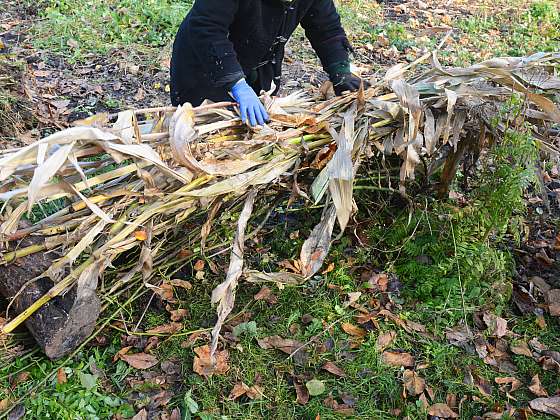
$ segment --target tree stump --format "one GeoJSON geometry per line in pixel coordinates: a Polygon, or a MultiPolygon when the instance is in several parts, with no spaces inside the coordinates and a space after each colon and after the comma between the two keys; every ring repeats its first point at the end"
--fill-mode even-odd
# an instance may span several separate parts
{"type": "MultiPolygon", "coordinates": [[[[62,296],[55,297],[26,320],[25,324],[37,343],[48,357],[53,360],[58,359],[70,353],[78,347],[94,330],[101,308],[100,302],[95,292],[96,285],[75,285],[62,296]]],[[[23,289],[12,304],[10,308],[10,316],[18,315],[49,291],[54,284],[51,279],[39,276],[57,259],[57,255],[49,253],[39,253],[20,258],[8,265],[0,266],[0,294],[10,300],[23,289]]],[[[26,238],[18,244],[18,248],[40,243],[41,239],[32,238],[26,238]]]]}

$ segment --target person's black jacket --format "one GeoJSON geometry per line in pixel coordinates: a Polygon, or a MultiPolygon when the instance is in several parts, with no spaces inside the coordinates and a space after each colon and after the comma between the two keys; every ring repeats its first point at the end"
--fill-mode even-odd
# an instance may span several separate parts
{"type": "Polygon", "coordinates": [[[325,69],[334,64],[348,61],[350,46],[336,10],[333,0],[296,0],[289,2],[278,0],[196,0],[193,7],[181,25],[174,43],[171,64],[171,99],[174,106],[188,101],[196,106],[206,97],[215,101],[228,100],[228,89],[243,76],[256,92],[270,89],[272,79],[279,88],[285,43],[300,23],[325,69]]]}

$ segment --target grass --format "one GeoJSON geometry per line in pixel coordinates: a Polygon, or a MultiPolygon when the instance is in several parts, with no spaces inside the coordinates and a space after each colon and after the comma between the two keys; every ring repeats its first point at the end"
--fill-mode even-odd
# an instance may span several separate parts
{"type": "Polygon", "coordinates": [[[83,61],[95,54],[104,55],[112,51],[121,51],[132,44],[138,52],[145,52],[153,48],[160,48],[168,45],[191,6],[191,1],[158,0],[126,1],[97,1],[85,3],[75,0],[44,0],[45,7],[41,12],[42,20],[35,27],[35,47],[57,53],[69,54],[71,61],[83,61]]]}
{"type": "Polygon", "coordinates": [[[559,7],[557,3],[549,0],[538,0],[530,3],[519,2],[509,5],[504,5],[511,7],[498,8],[490,13],[480,13],[457,20],[456,25],[459,31],[454,37],[455,41],[451,47],[446,49],[443,53],[447,60],[453,60],[459,65],[471,64],[476,61],[497,56],[520,56],[532,54],[540,51],[557,52],[557,41],[560,36],[560,18],[559,7]]]}

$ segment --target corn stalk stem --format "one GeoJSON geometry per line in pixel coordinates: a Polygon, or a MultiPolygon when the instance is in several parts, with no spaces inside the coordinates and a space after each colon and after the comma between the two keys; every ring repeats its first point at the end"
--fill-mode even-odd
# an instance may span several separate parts
{"type": "Polygon", "coordinates": [[[45,244],[35,244],[30,246],[16,250],[16,251],[9,252],[3,255],[0,260],[0,265],[5,265],[12,262],[17,259],[21,258],[46,250],[45,244]]]}

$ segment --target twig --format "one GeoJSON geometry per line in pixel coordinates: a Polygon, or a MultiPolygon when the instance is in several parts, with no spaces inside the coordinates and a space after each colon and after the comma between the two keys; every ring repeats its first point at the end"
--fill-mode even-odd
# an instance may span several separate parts
{"type": "Polygon", "coordinates": [[[288,357],[288,359],[294,358],[292,357],[301,350],[308,346],[313,342],[320,336],[330,329],[331,328],[343,320],[347,319],[351,317],[351,314],[348,315],[340,318],[330,324],[323,330],[312,337],[305,343],[303,344],[291,353],[288,357]]]}

